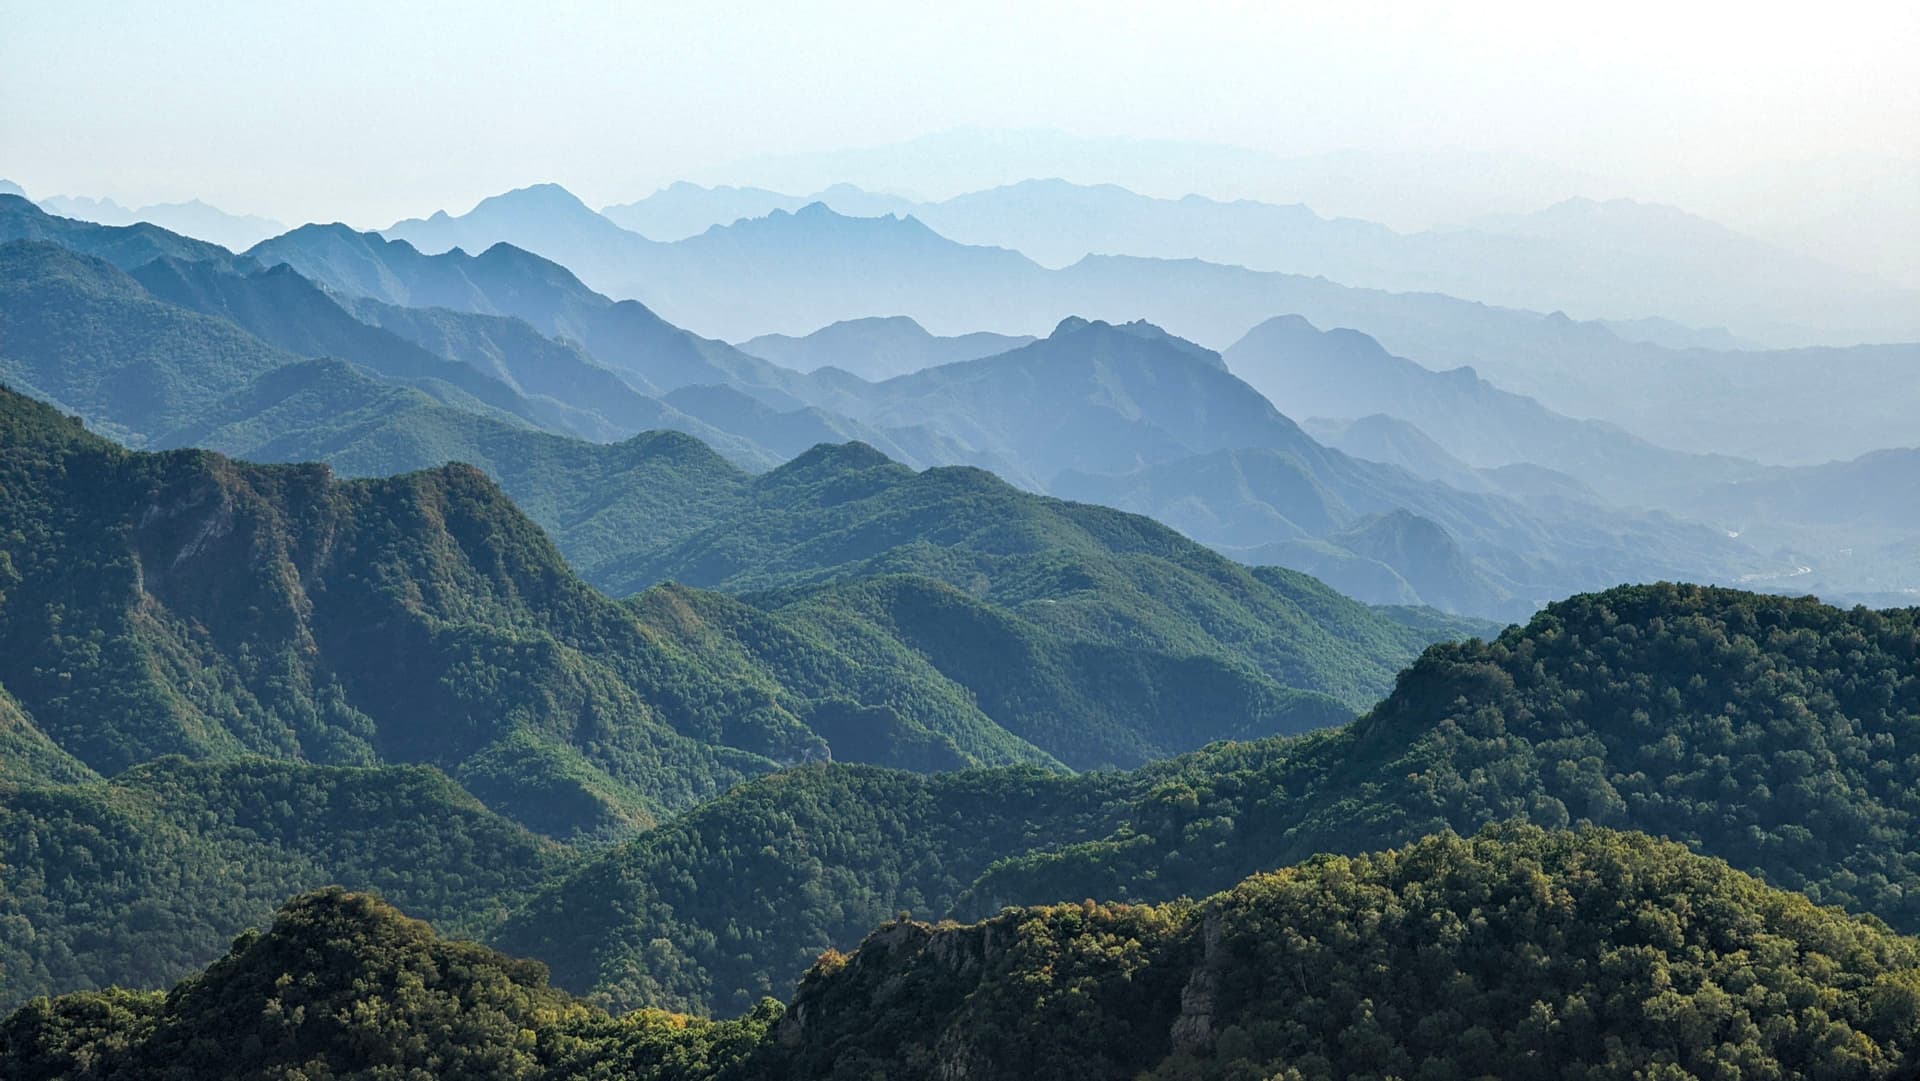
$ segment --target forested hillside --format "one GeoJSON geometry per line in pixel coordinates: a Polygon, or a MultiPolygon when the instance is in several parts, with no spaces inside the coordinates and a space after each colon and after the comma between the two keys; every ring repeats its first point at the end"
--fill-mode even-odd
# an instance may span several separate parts
{"type": "Polygon", "coordinates": [[[162,988],[216,957],[240,930],[262,923],[287,896],[331,882],[351,882],[380,893],[452,934],[488,935],[510,907],[559,872],[574,858],[565,849],[492,812],[440,772],[424,766],[343,767],[254,759],[197,763],[174,756],[128,770],[112,781],[58,786],[0,782],[0,1008],[10,1009],[34,996],[104,986],[162,988]]]}
{"type": "Polygon", "coordinates": [[[1207,900],[1148,907],[1087,902],[1007,911],[974,926],[889,921],[850,954],[822,955],[786,1009],[768,1000],[735,1021],[711,1023],[646,1009],[616,1019],[547,986],[542,966],[439,937],[376,899],[334,890],[293,899],[265,933],[242,936],[227,956],[169,993],[91,992],[31,1003],[0,1024],[0,1055],[22,1081],[160,1078],[340,1077],[637,1078],[670,1081],[962,1076],[991,1079],[1470,1077],[1609,1079],[1713,1076],[1903,1078],[1920,1068],[1920,946],[1869,922],[1850,919],[1676,846],[1633,834],[1505,828],[1468,840],[1439,836],[1394,852],[1320,859],[1252,878],[1207,900]]]}
{"type": "Polygon", "coordinates": [[[1251,879],[1202,903],[1146,907],[1091,902],[1009,911],[971,928],[897,923],[879,930],[850,956],[828,955],[809,974],[761,1058],[777,1077],[954,1076],[989,1078],[1380,1078],[1903,1077],[1920,1067],[1920,959],[1914,941],[1839,915],[1675,846],[1632,834],[1502,829],[1468,841],[1439,836],[1384,855],[1321,858],[1251,879]]]}
{"type": "MultiPolygon", "coordinates": [[[[829,758],[933,771],[986,765],[1131,766],[1222,738],[1250,738],[1338,724],[1351,713],[1331,696],[1289,688],[1198,638],[1099,641],[927,576],[861,573],[747,600],[671,584],[616,603],[574,577],[548,539],[479,472],[461,465],[379,480],[337,481],[324,466],[256,466],[203,451],[130,452],[48,407],[0,390],[0,731],[9,850],[0,879],[9,1003],[39,992],[177,978],[288,893],[334,881],[380,890],[450,928],[489,932],[526,893],[576,857],[537,835],[585,845],[629,837],[668,815],[789,762],[829,758]],[[329,822],[324,843],[299,828],[329,822]]],[[[1459,629],[1426,613],[1376,614],[1308,582],[1253,576],[1149,523],[1108,516],[1186,552],[1252,595],[1290,591],[1300,641],[1353,641],[1349,659],[1385,642],[1411,655],[1420,641],[1459,629]]],[[[807,962],[806,943],[839,941],[892,911],[893,885],[879,901],[797,938],[802,950],[677,992],[700,1003],[752,978],[771,988],[807,962]]],[[[998,855],[1030,850],[1041,838],[996,847],[984,836],[963,854],[929,850],[942,906],[998,855]]],[[[690,439],[668,435],[624,445],[656,476],[690,468],[682,493],[717,459],[690,439]]],[[[687,511],[659,492],[613,526],[630,531],[687,511]]],[[[1063,546],[1113,560],[1082,531],[1063,546]]],[[[917,476],[883,462],[878,478],[894,484],[917,476]]],[[[982,518],[971,535],[976,554],[992,547],[982,518]]],[[[996,484],[1004,499],[1055,506],[996,484]]]]}
{"type": "MultiPolygon", "coordinates": [[[[1903,931],[1919,930],[1920,838],[1910,744],[1920,715],[1915,612],[1841,611],[1809,601],[1688,587],[1630,587],[1562,602],[1494,642],[1434,646],[1401,678],[1395,692],[1366,717],[1341,729],[1296,739],[1224,744],[1110,779],[1084,776],[1063,783],[1117,826],[1095,841],[1010,848],[944,905],[916,913],[977,917],[1007,905],[1092,898],[1154,902],[1223,890],[1241,877],[1329,851],[1352,852],[1517,818],[1553,827],[1588,823],[1667,836],[1820,901],[1879,916],[1903,931]]],[[[567,986],[619,988],[623,972],[647,972],[641,944],[693,922],[718,935],[730,923],[703,902],[664,902],[670,883],[726,878],[734,865],[726,847],[695,846],[668,860],[654,853],[691,819],[616,851],[535,906],[542,927],[560,927],[594,959],[558,968],[567,986]]],[[[782,799],[747,798],[751,785],[730,804],[742,833],[776,835],[790,812],[782,799]]],[[[834,913],[834,903],[798,884],[759,890],[776,909],[834,913]]],[[[784,798],[807,806],[840,783],[831,770],[782,778],[784,798]]],[[[953,874],[944,862],[931,862],[913,876],[873,876],[900,897],[953,874]]],[[[830,918],[793,916],[805,948],[822,948],[830,918]]],[[[1040,834],[1061,841],[1091,828],[1082,816],[1040,834]]],[[[516,921],[505,941],[537,949],[516,921]]],[[[741,990],[769,986],[757,970],[741,990]]],[[[768,943],[769,955],[804,951],[768,943]]]]}

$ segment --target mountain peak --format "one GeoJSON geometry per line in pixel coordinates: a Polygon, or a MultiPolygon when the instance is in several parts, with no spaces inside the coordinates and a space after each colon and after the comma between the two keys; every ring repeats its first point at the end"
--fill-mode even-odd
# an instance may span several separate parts
{"type": "Polygon", "coordinates": [[[502,205],[536,206],[551,209],[578,210],[593,213],[579,198],[558,183],[546,182],[511,190],[482,200],[477,206],[502,205]]]}
{"type": "Polygon", "coordinates": [[[1225,371],[1225,363],[1218,353],[1166,331],[1159,326],[1144,319],[1136,319],[1119,325],[1096,319],[1092,320],[1077,316],[1068,316],[1062,320],[1048,337],[1047,341],[1058,341],[1089,333],[1102,334],[1111,333],[1159,344],[1225,371]]]}
{"type": "Polygon", "coordinates": [[[1067,337],[1092,327],[1109,325],[1098,321],[1091,321],[1079,316],[1068,316],[1060,321],[1048,336],[1048,340],[1055,340],[1067,337]]]}
{"type": "Polygon", "coordinates": [[[824,479],[887,468],[911,475],[911,468],[895,462],[885,454],[865,442],[851,441],[844,443],[819,443],[762,476],[761,483],[777,487],[785,485],[809,485],[824,479]]]}

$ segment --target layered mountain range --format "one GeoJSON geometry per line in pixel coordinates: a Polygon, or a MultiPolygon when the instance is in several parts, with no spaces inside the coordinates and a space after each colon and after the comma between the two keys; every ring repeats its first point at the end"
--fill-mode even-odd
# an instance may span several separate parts
{"type": "MultiPolygon", "coordinates": [[[[1511,619],[1562,593],[1624,579],[1674,577],[1724,579],[1783,571],[1791,566],[1712,531],[1663,516],[1517,493],[1465,492],[1321,446],[1228,370],[1219,355],[1148,325],[1065,319],[1048,338],[986,359],[941,365],[875,384],[833,367],[804,374],[672,327],[635,301],[612,301],[587,289],[563,268],[502,244],[480,255],[423,256],[406,244],[334,227],[304,227],[248,255],[156,265],[114,229],[58,226],[23,212],[18,232],[65,236],[67,245],[135,264],[132,283],[100,265],[73,271],[57,249],[18,249],[20,288],[59,290],[65,307],[83,304],[73,280],[94,282],[88,302],[124,313],[58,329],[81,337],[20,333],[9,377],[121,433],[165,445],[192,443],[266,459],[322,458],[364,475],[418,468],[458,458],[514,473],[501,430],[474,428],[485,421],[598,439],[666,426],[703,438],[739,465],[759,469],[822,441],[857,439],[908,465],[982,466],[1023,487],[1151,512],[1204,541],[1319,574],[1372,603],[1438,603],[1457,611],[1511,619]],[[174,318],[217,317],[269,344],[245,363],[245,376],[266,381],[205,409],[195,424],[169,412],[160,426],[58,384],[73,375],[63,357],[125,350],[91,336],[165,299],[174,318]],[[424,431],[421,400],[358,387],[329,368],[283,370],[289,354],[340,356],[480,420],[442,415],[424,431]],[[1424,521],[1411,544],[1378,544],[1373,535],[1399,511],[1424,521]],[[1154,491],[1183,488],[1183,506],[1163,506],[1154,491]]],[[[516,490],[536,508],[552,500],[516,490]]],[[[230,359],[237,346],[210,347],[230,359]]]]}
{"type": "MultiPolygon", "coordinates": [[[[728,1079],[850,1077],[1910,1077],[1920,1066],[1920,608],[1841,606],[1700,581],[1905,597],[1920,550],[1912,453],[1892,442],[1913,346],[1759,352],[1658,317],[1610,325],[1184,259],[1094,257],[1054,271],[1016,251],[959,244],[912,217],[846,217],[814,203],[651,241],[545,187],[396,228],[419,241],[309,224],[237,252],[154,225],[86,223],[0,193],[0,1007],[0,1074],[26,1078],[439,1077],[728,1079]],[[1665,394],[1724,386],[1757,404],[1664,439],[1665,394]],[[1848,408],[1791,439],[1759,428],[1832,401],[1848,408]],[[1629,418],[1567,403],[1632,402],[1629,418]]],[[[1375,228],[1243,204],[1141,202],[1124,192],[1041,184],[938,205],[957,222],[1056,224],[1030,241],[1227,242],[1232,221],[1323,238],[1375,228]]],[[[1474,230],[1580,257],[1583,229],[1630,237],[1645,208],[1579,208],[1474,230]]],[[[1771,254],[1656,213],[1671,230],[1592,268],[1603,279],[1689,243],[1704,265],[1771,254]]],[[[704,193],[679,190],[662,219],[697,220],[704,193]]]]}
{"type": "MultiPolygon", "coordinates": [[[[1904,419],[1913,409],[1914,344],[1872,344],[1752,350],[1657,319],[1685,289],[1673,283],[1611,322],[1570,319],[1568,303],[1531,309],[1497,306],[1486,292],[1461,288],[1458,295],[1357,279],[1253,269],[1231,263],[1156,256],[1152,246],[1093,248],[1070,265],[1052,271],[1014,249],[959,243],[918,216],[864,217],[818,201],[721,226],[673,243],[658,243],[620,227],[552,184],[489,198],[467,215],[401,223],[388,232],[429,252],[459,246],[473,253],[503,241],[557,260],[609,296],[637,298],[675,323],[738,341],[766,333],[802,334],[828,323],[879,315],[907,315],[940,336],[980,331],[1038,335],[1070,315],[1121,322],[1144,318],[1182,336],[1223,350],[1276,314],[1296,314],[1323,328],[1359,328],[1396,353],[1438,370],[1470,365],[1498,385],[1572,416],[1613,422],[1654,443],[1689,451],[1730,453],[1778,464],[1811,464],[1912,442],[1904,419]]],[[[1869,332],[1841,335],[1838,341],[1912,343],[1920,336],[1910,314],[1920,309],[1910,294],[1896,293],[1886,302],[1891,316],[1869,332]]],[[[1688,271],[1689,283],[1759,272],[1791,280],[1776,263],[1736,244],[1713,273],[1688,271]]],[[[1696,250],[1687,230],[1673,230],[1656,214],[1625,232],[1696,250]]],[[[1561,281],[1568,275],[1529,265],[1526,280],[1561,281]]],[[[1651,265],[1692,265],[1663,251],[1645,257],[1651,265]]],[[[1644,269],[1620,271],[1622,282],[1659,280],[1644,269]]],[[[1484,268],[1486,261],[1443,258],[1440,263],[1484,268]]],[[[1603,224],[1587,227],[1599,237],[1618,232],[1603,224]]],[[[1834,336],[1801,336],[1786,341],[1834,341],[1834,336]]]]}

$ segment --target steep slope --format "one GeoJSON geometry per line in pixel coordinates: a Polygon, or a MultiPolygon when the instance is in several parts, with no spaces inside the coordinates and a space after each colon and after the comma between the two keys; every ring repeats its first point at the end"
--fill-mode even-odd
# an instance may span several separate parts
{"type": "MultiPolygon", "coordinates": [[[[456,387],[486,405],[544,427],[599,439],[631,435],[651,427],[675,426],[673,413],[648,393],[652,390],[639,376],[623,377],[593,360],[578,346],[544,337],[522,320],[437,309],[406,308],[363,299],[347,308],[285,265],[244,275],[231,274],[216,264],[161,260],[133,270],[133,276],[158,298],[228,319],[267,341],[304,356],[344,357],[389,379],[403,381],[433,380],[456,387]]],[[[687,421],[700,435],[721,434],[687,421]]]]}
{"type": "MultiPolygon", "coordinates": [[[[19,545],[8,552],[12,583],[0,630],[12,653],[0,676],[55,744],[107,773],[167,752],[219,758],[246,752],[322,762],[428,761],[445,768],[492,805],[555,834],[614,831],[785,761],[833,754],[934,767],[987,763],[1134,764],[1231,734],[1268,734],[1338,723],[1349,711],[1325,695],[1292,691],[1238,662],[1235,641],[1187,612],[1145,608],[1168,625],[1119,649],[1090,648],[1062,621],[1025,618],[924,582],[901,581],[861,603],[804,598],[768,612],[675,590],[616,606],[571,576],[544,535],[467,465],[366,482],[334,482],[322,466],[255,467],[204,454],[126,455],[27,400],[9,396],[7,459],[19,545]],[[963,614],[981,633],[956,637],[938,622],[963,614]]],[[[605,449],[550,438],[491,446],[513,457],[503,470],[535,490],[544,474],[569,475],[579,487],[548,493],[541,510],[566,520],[576,543],[628,550],[687,538],[699,517],[727,514],[747,480],[691,439],[659,433],[605,449]],[[616,507],[580,504],[582,490],[639,490],[616,507]]],[[[1331,686],[1358,700],[1431,635],[1351,605],[1334,615],[1292,607],[1291,641],[1268,648],[1303,670],[1295,684],[1331,686]]],[[[430,410],[376,398],[366,409],[381,421],[447,422],[430,410]]],[[[291,398],[344,373],[322,365],[302,379],[291,398]]],[[[488,433],[451,428],[486,450],[488,433]]]]}
{"type": "MultiPolygon", "coordinates": [[[[572,566],[597,583],[607,563],[631,550],[677,542],[736,503],[747,476],[727,458],[761,461],[756,449],[716,434],[709,444],[675,430],[649,432],[612,444],[594,444],[508,424],[445,405],[414,390],[382,383],[339,361],[307,361],[279,367],[213,404],[190,423],[155,437],[157,447],[205,447],[248,460],[268,462],[323,462],[348,477],[381,477],[460,461],[481,468],[554,538],[572,566]]],[[[675,410],[660,418],[674,429],[705,427],[675,410]]]]}
{"type": "Polygon", "coordinates": [[[560,833],[614,829],[713,792],[779,761],[822,754],[825,746],[765,687],[718,686],[689,657],[571,576],[546,537],[479,472],[462,465],[380,481],[336,482],[321,466],[253,467],[200,451],[148,456],[121,451],[36,403],[7,394],[4,444],[8,597],[0,616],[0,679],[52,740],[94,769],[110,773],[169,752],[215,759],[250,753],[325,763],[430,762],[461,775],[484,797],[560,833]]]}
{"type": "MultiPolygon", "coordinates": [[[[565,270],[501,247],[474,261],[455,252],[434,265],[478,273],[506,296],[571,325],[593,323],[621,341],[626,323],[644,323],[669,346],[711,350],[726,364],[681,374],[726,385],[681,387],[665,402],[578,386],[577,408],[527,396],[472,364],[441,360],[415,344],[357,322],[289,269],[236,277],[203,265],[152,263],[145,271],[168,294],[238,318],[305,352],[339,347],[384,364],[392,376],[445,375],[410,380],[454,405],[485,410],[467,385],[515,416],[560,422],[588,419],[620,432],[640,423],[691,431],[742,464],[763,465],[824,439],[860,438],[912,463],[960,463],[990,468],[1020,483],[1154,513],[1203,540],[1325,572],[1325,563],[1264,545],[1296,540],[1321,541],[1367,516],[1405,509],[1439,524],[1493,586],[1452,596],[1470,612],[1499,617],[1523,615],[1542,599],[1622,579],[1661,577],[1728,578],[1777,570],[1728,538],[1661,519],[1603,512],[1569,500],[1539,508],[1486,495],[1462,494],[1332,452],[1311,440],[1250,388],[1224,372],[1218,356],[1142,323],[1119,328],[1069,319],[1048,339],[994,358],[935,368],[879,385],[831,371],[802,376],[666,327],[636,304],[615,305],[585,290],[565,270]],[[1280,469],[1304,472],[1305,505],[1272,503],[1238,482],[1210,490],[1208,448],[1255,449],[1287,459],[1280,469]],[[552,303],[533,301],[546,282],[552,303]]],[[[64,379],[124,365],[165,369],[170,357],[148,359],[138,351],[150,340],[135,331],[143,318],[179,320],[179,312],[145,314],[135,300],[148,295],[128,284],[110,318],[53,324],[64,333],[9,375],[140,441],[158,435],[145,416],[121,417],[118,401],[97,401],[43,385],[30,373],[45,368],[64,379]],[[60,355],[91,358],[70,373],[60,355]]],[[[381,437],[365,432],[344,448],[339,426],[314,407],[315,437],[276,425],[277,447],[221,442],[221,449],[257,455],[348,461],[351,452],[381,445],[381,437]]],[[[264,430],[224,404],[218,418],[180,415],[190,395],[221,396],[188,385],[161,430],[183,438],[212,438],[212,428],[264,430]]],[[[435,465],[446,457],[360,456],[352,468],[372,474],[435,465]]],[[[484,339],[456,350],[495,370],[484,335],[516,333],[520,325],[495,316],[476,330],[484,339]]],[[[229,394],[288,358],[259,356],[237,375],[223,374],[229,394]]],[[[371,254],[407,269],[405,245],[357,236],[371,254]]],[[[74,298],[26,296],[20,302],[22,318],[45,316],[74,298]]],[[[558,345],[578,376],[612,377],[558,345]]],[[[1417,587],[1406,593],[1365,592],[1370,599],[1421,601],[1417,587]]],[[[202,362],[180,377],[186,384],[221,369],[202,362]]],[[[217,339],[222,327],[188,322],[177,338],[199,327],[217,339]]],[[[428,320],[389,315],[424,335],[428,320]]],[[[397,448],[419,445],[413,433],[392,441],[397,448]]],[[[1391,567],[1406,582],[1411,568],[1391,567]]]]}
{"type": "Polygon", "coordinates": [[[132,279],[109,264],[50,243],[20,241],[0,245],[0,379],[101,421],[117,437],[138,446],[192,417],[197,410],[268,371],[296,359],[230,323],[157,300],[132,279]]]}
{"type": "Polygon", "coordinates": [[[267,266],[284,263],[336,293],[410,307],[434,307],[521,319],[546,336],[576,342],[600,363],[641,381],[635,385],[662,391],[690,385],[728,383],[758,390],[769,403],[785,409],[801,404],[780,390],[795,374],[747,355],[719,341],[702,338],[665,321],[645,305],[631,300],[616,302],[588,288],[565,267],[508,244],[497,244],[473,256],[461,250],[426,256],[406,243],[337,226],[306,226],[249,249],[248,256],[267,266]]]}
{"type": "Polygon", "coordinates": [[[738,344],[744,352],[805,373],[824,367],[836,367],[870,381],[878,381],[936,366],[991,356],[1028,344],[1033,338],[980,332],[947,337],[934,336],[907,316],[846,319],[799,337],[778,334],[762,335],[738,344]]]}
{"type": "Polygon", "coordinates": [[[428,218],[403,220],[382,231],[383,236],[409,243],[423,253],[438,254],[457,248],[476,254],[502,242],[560,263],[591,282],[602,283],[650,262],[654,252],[662,246],[599,215],[558,184],[543,183],[485,198],[466,214],[452,217],[441,210],[428,218]]]}
{"type": "Polygon", "coordinates": [[[1393,669],[1418,648],[1419,635],[1298,575],[1259,575],[1143,517],[1026,494],[976,469],[944,468],[915,473],[864,447],[821,447],[751,482],[744,505],[688,538],[608,567],[609,580],[631,590],[663,579],[737,592],[902,572],[933,577],[1013,611],[1069,641],[1143,647],[1180,655],[1231,657],[1285,686],[1328,692],[1358,708],[1385,689],[1393,669]]]}
{"type": "Polygon", "coordinates": [[[303,357],[343,357],[392,381],[441,383],[471,398],[472,411],[490,411],[534,425],[593,438],[609,437],[618,430],[598,413],[553,402],[534,402],[492,374],[431,352],[395,334],[358,320],[314,285],[284,265],[243,275],[230,274],[216,264],[157,260],[129,272],[154,298],[227,320],[274,346],[303,357]]]}
{"type": "MultiPolygon", "coordinates": [[[[1325,542],[1368,516],[1407,511],[1438,524],[1492,586],[1455,596],[1468,612],[1497,617],[1520,616],[1554,596],[1624,580],[1672,577],[1727,578],[1763,570],[1766,562],[1721,534],[1658,515],[1625,512],[1569,500],[1539,504],[1432,484],[1398,469],[1352,458],[1317,443],[1250,386],[1229,374],[1218,356],[1148,325],[1067,320],[1046,339],[996,357],[935,368],[878,384],[838,383],[822,404],[883,427],[912,416],[951,434],[955,441],[1023,465],[1046,491],[1151,515],[1205,542],[1248,553],[1254,561],[1286,560],[1288,549],[1263,547],[1289,541],[1325,542]]],[[[1401,578],[1421,572],[1394,564],[1401,578]]]]}

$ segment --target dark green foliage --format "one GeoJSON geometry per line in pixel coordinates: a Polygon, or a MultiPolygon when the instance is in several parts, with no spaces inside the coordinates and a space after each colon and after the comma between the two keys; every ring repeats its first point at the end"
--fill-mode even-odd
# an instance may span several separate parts
{"type": "Polygon", "coordinates": [[[88,992],[31,1002],[0,1024],[0,1064],[23,1081],[195,1078],[511,1078],[678,1081],[928,1078],[1197,1081],[1499,1078],[1528,1081],[1718,1078],[1901,1079],[1920,1071],[1920,943],[1774,888],[1678,845],[1631,833],[1550,831],[1514,825],[1358,857],[1325,856],[1249,879],[1205,901],[1151,906],[1084,902],[1007,910],[975,926],[889,920],[850,954],[821,953],[787,1007],[762,999],[736,1021],[708,1022],[648,1009],[616,1018],[548,986],[544,966],[441,937],[378,900],[334,888],[294,898],[263,933],[242,934],[224,958],[167,993],[88,992]]]}
{"type": "MultiPolygon", "coordinates": [[[[1058,605],[1026,605],[1018,616],[942,582],[913,576],[881,575],[782,594],[774,614],[817,631],[835,652],[866,657],[898,654],[897,665],[927,668],[928,677],[958,683],[984,714],[1021,741],[1076,769],[1127,767],[1193,749],[1210,740],[1297,733],[1341,723],[1351,714],[1329,695],[1282,688],[1241,661],[1168,646],[1142,648],[1120,635],[1088,634],[1045,624],[1058,605]]],[[[1088,606],[1099,605],[1098,592],[1089,591],[1088,606]]]]}
{"type": "Polygon", "coordinates": [[[440,403],[417,391],[379,382],[342,361],[317,360],[293,363],[273,371],[208,408],[192,424],[166,432],[155,441],[164,446],[204,446],[251,460],[274,462],[323,461],[347,477],[376,477],[456,461],[476,466],[498,481],[524,511],[552,534],[571,564],[590,581],[601,581],[601,568],[629,550],[675,543],[736,502],[749,478],[709,446],[677,431],[652,431],[611,444],[596,444],[514,426],[440,403]]]}
{"type": "Polygon", "coordinates": [[[534,402],[500,379],[469,365],[434,353],[404,338],[356,319],[319,288],[285,266],[238,275],[217,264],[158,260],[134,269],[130,275],[156,299],[227,320],[274,346],[301,357],[343,356],[389,380],[432,386],[470,411],[592,437],[607,436],[619,432],[597,415],[551,402],[534,402]]]}
{"type": "Polygon", "coordinates": [[[361,1079],[424,1078],[482,1081],[702,1078],[745,1056],[780,1012],[773,1004],[738,1022],[711,1023],[647,1010],[618,1020],[548,987],[543,966],[436,936],[430,928],[371,897],[332,889],[296,898],[283,908],[267,932],[242,935],[224,958],[164,996],[116,991],[85,993],[28,1004],[0,1026],[0,1058],[10,1078],[85,1081],[116,1079],[361,1079]]]}
{"type": "Polygon", "coordinates": [[[1633,834],[1508,828],[1469,841],[1436,836],[1401,851],[1354,858],[1326,857],[1250,880],[1203,904],[1148,908],[1087,903],[1007,912],[977,927],[887,926],[850,957],[827,956],[811,972],[756,1066],[768,1078],[845,1078],[924,1076],[1181,1079],[1498,1078],[1539,1081],[1705,1077],[1900,1078],[1920,1070],[1920,948],[1870,922],[1855,921],[1671,845],[1633,834]]]}
{"type": "Polygon", "coordinates": [[[1817,900],[1876,914],[1904,931],[1920,930],[1920,680],[1920,633],[1915,610],[1876,612],[1718,589],[1657,584],[1571,598],[1494,640],[1435,646],[1402,676],[1394,693],[1365,718],[1342,730],[1296,742],[1220,748],[1158,768],[1165,785],[1137,809],[1131,827],[1092,847],[1008,863],[980,884],[979,900],[1083,896],[1155,898],[1209,892],[1247,873],[1326,850],[1351,851],[1522,816],[1547,827],[1585,822],[1672,837],[1817,900]]]}
{"type": "Polygon", "coordinates": [[[901,572],[932,577],[1007,609],[1068,642],[1130,647],[1229,660],[1268,677],[1270,692],[1286,687],[1323,692],[1359,709],[1385,691],[1394,670],[1430,639],[1298,575],[1255,573],[1144,517],[1031,495],[973,468],[945,468],[914,472],[865,447],[851,445],[816,449],[753,481],[745,501],[706,528],[661,550],[640,550],[607,566],[601,579],[617,590],[665,579],[735,591],[901,572]]]}
{"type": "MultiPolygon", "coordinates": [[[[634,819],[636,809],[682,806],[756,772],[825,750],[768,686],[717,685],[683,652],[572,576],[543,534],[474,469],[458,466],[381,481],[335,483],[323,467],[257,467],[201,452],[134,455],[62,426],[37,405],[9,394],[3,404],[10,421],[0,452],[0,540],[15,578],[0,614],[0,679],[53,742],[94,769],[110,773],[169,752],[212,758],[249,753],[326,763],[431,762],[452,772],[506,740],[541,745],[554,769],[609,797],[561,831],[600,832],[634,819]]],[[[528,778],[543,793],[564,780],[528,778]]]]}
{"type": "Polygon", "coordinates": [[[554,967],[562,984],[622,1009],[645,1004],[728,1013],[742,1011],[763,995],[785,995],[809,962],[829,947],[852,944],[865,929],[903,909],[937,915],[950,910],[962,889],[1001,853],[1064,843],[1109,831],[1128,784],[1125,774],[1064,777],[1033,770],[980,771],[924,777],[874,768],[837,766],[797,768],[737,789],[598,859],[520,910],[494,941],[506,950],[541,957],[554,967]]]}
{"type": "Polygon", "coordinates": [[[564,850],[497,816],[433,769],[324,767],[257,760],[196,764],[174,757],[132,770],[110,782],[62,787],[0,787],[0,1005],[13,1006],[31,995],[116,983],[155,988],[179,978],[215,956],[237,931],[264,918],[283,897],[318,884],[344,881],[375,890],[455,931],[481,934],[499,921],[516,899],[550,878],[563,864],[564,850]]]}
{"type": "MultiPolygon", "coordinates": [[[[1734,591],[1655,585],[1564,601],[1496,642],[1435,646],[1403,676],[1394,694],[1360,723],[1294,739],[1229,743],[1118,775],[1090,775],[1049,783],[1099,815],[1003,840],[995,860],[943,905],[913,907],[930,915],[978,916],[1004,906],[1092,897],[1118,901],[1160,901],[1222,890],[1242,877],[1326,851],[1354,852],[1521,817],[1551,827],[1587,822],[1669,836],[1786,886],[1915,930],[1915,782],[1906,776],[1917,726],[1914,613],[1852,611],[1734,591]]],[[[591,964],[558,963],[567,979],[649,969],[638,947],[618,931],[634,908],[605,902],[606,889],[548,894],[542,909],[600,952],[591,964]]],[[[733,865],[696,847],[666,861],[648,857],[645,840],[575,879],[619,883],[619,896],[671,898],[673,882],[727,880],[733,865]]],[[[733,796],[768,833],[784,824],[783,799],[811,800],[795,780],[783,788],[746,787],[733,796]]],[[[651,910],[642,927],[708,926],[708,897],[691,897],[651,910]]],[[[822,911],[800,885],[761,891],[779,911],[822,911]]],[[[746,974],[745,995],[784,977],[771,954],[768,965],[746,974]]],[[[850,855],[858,882],[873,883],[870,855],[850,855]]],[[[729,987],[716,983],[710,1002],[725,1002],[729,987]]],[[[539,951],[531,938],[512,938],[515,947],[539,951]]]]}

